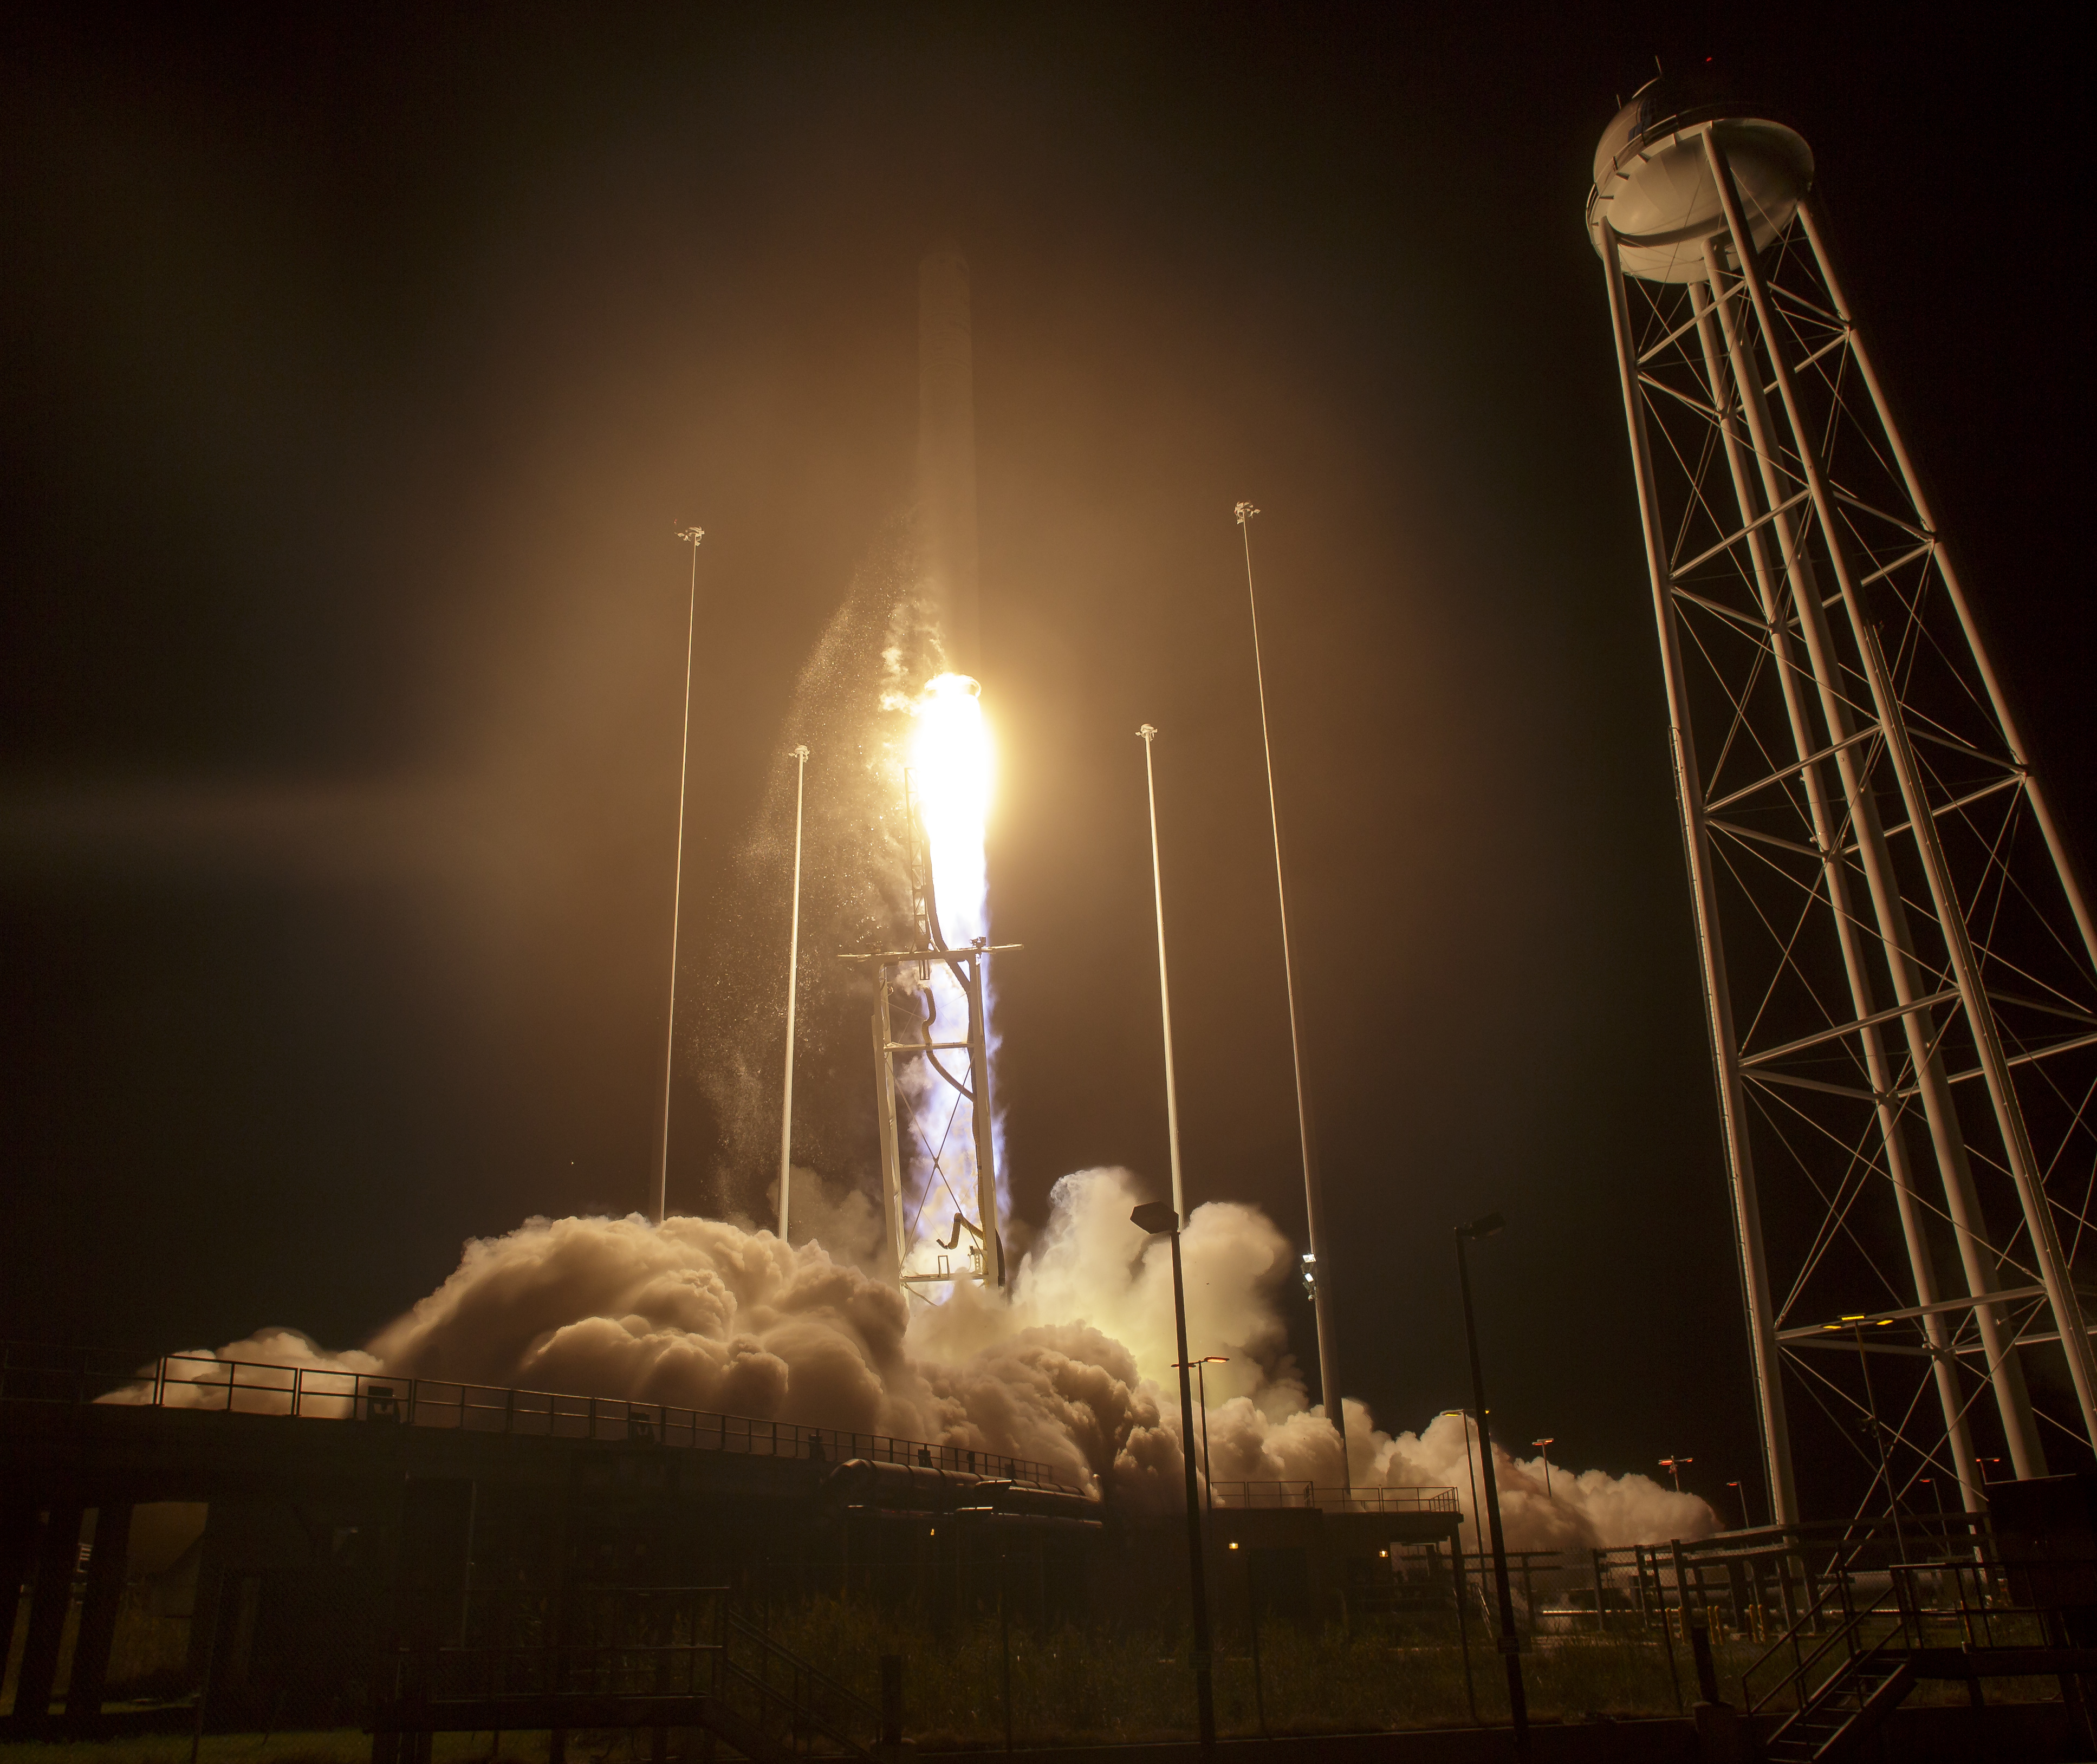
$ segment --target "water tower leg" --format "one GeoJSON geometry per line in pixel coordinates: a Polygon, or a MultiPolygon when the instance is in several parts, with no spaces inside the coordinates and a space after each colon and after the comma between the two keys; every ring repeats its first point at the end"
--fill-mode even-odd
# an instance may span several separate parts
{"type": "Polygon", "coordinates": [[[1771,1289],[1746,1120],[1738,1040],[1718,927],[1718,909],[1701,781],[1696,762],[1682,659],[1671,606],[1672,582],[1639,379],[1638,348],[1631,331],[1628,301],[1615,234],[1605,222],[1600,231],[1662,659],[1678,800],[1691,884],[1729,1176],[1749,1344],[1772,1512],[1779,1524],[1797,1523],[1798,1512],[1771,1289]]]}

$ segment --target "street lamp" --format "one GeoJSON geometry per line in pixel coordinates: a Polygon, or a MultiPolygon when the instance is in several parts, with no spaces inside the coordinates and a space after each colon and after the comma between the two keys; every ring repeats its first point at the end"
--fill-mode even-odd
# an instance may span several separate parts
{"type": "Polygon", "coordinates": [[[1539,1450],[1543,1464],[1547,1487],[1547,1499],[1552,1499],[1551,1469],[1548,1450],[1548,1446],[1555,1442],[1555,1436],[1548,1436],[1531,1441],[1533,1447],[1539,1450]]]}
{"type": "Polygon", "coordinates": [[[1454,1230],[1479,1441],[1479,1452],[1490,1528],[1501,1633],[1499,1646],[1504,1661],[1517,1757],[1526,1764],[1530,1754],[1527,1713],[1520,1663],[1520,1642],[1515,1623],[1500,1511],[1491,1446],[1488,1416],[1468,1269],[1466,1244],[1496,1235],[1505,1227],[1503,1217],[1495,1211],[1454,1230]]]}
{"type": "Polygon", "coordinates": [[[1205,1764],[1214,1759],[1215,1740],[1210,1626],[1204,1568],[1202,1517],[1191,1441],[1193,1396],[1190,1379],[1179,1217],[1171,1206],[1161,1201],[1140,1204],[1132,1211],[1131,1221],[1149,1234],[1170,1237],[1176,1334],[1180,1360],[1175,1363],[1179,1373],[1190,1585],[1194,1626],[1194,1657],[1200,1744],[1205,1764]]]}
{"type": "Polygon", "coordinates": [[[1744,1483],[1740,1481],[1731,1481],[1726,1485],[1737,1491],[1741,1512],[1743,1530],[1749,1529],[1751,1525],[1744,1483]]]}
{"type": "Polygon", "coordinates": [[[1474,1541],[1481,1541],[1482,1552],[1482,1533],[1478,1517],[1481,1510],[1475,1465],[1471,1445],[1470,1415],[1468,1410],[1459,1408],[1441,1412],[1443,1416],[1462,1418],[1464,1421],[1464,1435],[1466,1451],[1467,1469],[1472,1499],[1469,1516],[1474,1532],[1474,1541]]]}
{"type": "MultiPolygon", "coordinates": [[[[1466,1554],[1462,1543],[1460,1521],[1455,1542],[1458,1625],[1468,1702],[1473,1726],[1479,1724],[1468,1642],[1467,1609],[1469,1578],[1466,1554]]],[[[1441,1412],[1444,1416],[1460,1418],[1463,1424],[1471,1498],[1469,1515],[1476,1535],[1478,1505],[1477,1478],[1470,1442],[1470,1422],[1468,1411],[1460,1408],[1441,1412]]]]}
{"type": "Polygon", "coordinates": [[[1683,1455],[1665,1457],[1658,1462],[1671,1473],[1675,1490],[1678,1494],[1681,1493],[1680,1472],[1682,1469],[1693,1463],[1693,1457],[1683,1455]]]}
{"type": "Polygon", "coordinates": [[[1210,1355],[1192,1362],[1198,1382],[1202,1419],[1202,1478],[1206,1507],[1213,1527],[1213,1475],[1208,1437],[1207,1420],[1208,1411],[1206,1397],[1206,1364],[1210,1363],[1228,1363],[1228,1356],[1210,1355]]]}

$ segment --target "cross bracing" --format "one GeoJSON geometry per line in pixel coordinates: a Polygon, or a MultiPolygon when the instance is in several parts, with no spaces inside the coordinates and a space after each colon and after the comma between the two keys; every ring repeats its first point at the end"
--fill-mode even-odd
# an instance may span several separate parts
{"type": "Polygon", "coordinates": [[[1786,1394],[1804,1394],[1832,1419],[1863,1403],[1902,1464],[1872,1463],[1877,1500],[1922,1474],[1957,1480],[1971,1509],[1985,1504],[1977,1438],[2027,1477],[2049,1468],[2041,1420],[2064,1423],[2078,1452],[2097,1442],[2097,1373],[2083,1311],[2097,1211],[2097,935],[1964,595],[1830,260],[1804,185],[1781,212],[1754,205],[1769,186],[1736,177],[1731,156],[1761,129],[1719,117],[1659,124],[1618,155],[1613,191],[1636,179],[1632,155],[1696,172],[1696,225],[1639,239],[1616,233],[1602,186],[1590,211],[1607,275],[1668,697],[1674,759],[1775,1514],[1796,1519],[1786,1394]],[[1648,279],[1657,239],[1670,253],[1662,279],[1648,279]]]}

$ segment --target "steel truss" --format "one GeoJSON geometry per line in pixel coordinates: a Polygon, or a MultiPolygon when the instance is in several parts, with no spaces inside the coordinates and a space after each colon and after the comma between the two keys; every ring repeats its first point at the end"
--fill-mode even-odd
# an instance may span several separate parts
{"type": "Polygon", "coordinates": [[[986,994],[987,956],[1021,946],[991,944],[979,938],[961,948],[948,948],[940,926],[927,840],[916,804],[906,799],[915,948],[844,956],[875,964],[876,996],[872,1024],[882,1163],[884,1224],[904,1292],[970,1280],[1003,1288],[1008,1274],[998,1219],[986,994]],[[914,1110],[898,1110],[913,1093],[953,1096],[937,1143],[926,1138],[914,1110]],[[964,1009],[961,1035],[942,1036],[937,970],[951,975],[964,1009]],[[937,1247],[932,1267],[912,1272],[911,1254],[926,1237],[937,1247]],[[951,1233],[943,1241],[936,1236],[942,1193],[952,1204],[951,1233]],[[906,1171],[920,1174],[914,1208],[906,1197],[906,1171]],[[969,1117],[961,1141],[954,1143],[953,1130],[965,1109],[969,1117]]]}
{"type": "MultiPolygon", "coordinates": [[[[2047,1472],[2025,1368],[2056,1385],[2063,1360],[2085,1440],[2097,1444],[2097,1372],[2073,1270],[2090,1253],[2097,1170],[2097,941],[2089,911],[1833,266],[1810,196],[1780,218],[1743,204],[1728,120],[1706,116],[1633,148],[1694,148],[1712,228],[1665,282],[1626,274],[1626,240],[1597,218],[1643,519],[1774,1516],[1797,1521],[1785,1390],[1807,1392],[1855,1442],[1865,1408],[1912,1450],[1906,1477],[1955,1476],[1970,1511],[1985,1504],[1973,1426],[1991,1407],[2020,1478],[2047,1472]],[[1905,1350],[1871,1363],[1863,1349],[1905,1350]]],[[[1877,1504],[1899,1499],[1902,1474],[1864,1444],[1877,1504]]]]}

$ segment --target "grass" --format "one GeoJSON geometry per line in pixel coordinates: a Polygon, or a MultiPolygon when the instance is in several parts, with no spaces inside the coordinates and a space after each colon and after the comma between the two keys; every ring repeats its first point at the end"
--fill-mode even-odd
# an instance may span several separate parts
{"type": "MultiPolygon", "coordinates": [[[[1508,1720],[1506,1681],[1499,1655],[1473,1630],[1468,1692],[1463,1652],[1446,1626],[1384,1621],[1355,1631],[1267,1625],[1262,1633],[1258,1694],[1249,1636],[1232,1635],[1218,1651],[1215,1670],[1217,1727],[1225,1737],[1254,1737],[1267,1733],[1301,1735],[1459,1726],[1508,1720]]],[[[771,1613],[771,1636],[870,1703],[878,1701],[880,1656],[903,1656],[906,1736],[924,1749],[1002,1747],[1006,1730],[1005,1643],[994,1616],[940,1633],[911,1615],[821,1597],[771,1613]]],[[[1195,1731],[1194,1688],[1186,1637],[1138,1626],[1038,1631],[1015,1623],[1009,1634],[1010,1722],[1018,1747],[1189,1739],[1195,1731]]],[[[1673,1676],[1659,1635],[1547,1637],[1521,1657],[1528,1708],[1539,1721],[1673,1715],[1697,1695],[1688,1648],[1675,1644],[1673,1676]]],[[[198,1764],[364,1764],[370,1739],[352,1729],[323,1732],[207,1736],[198,1764]]],[[[0,1744],[0,1764],[189,1764],[188,1736],[163,1735],[120,1740],[0,1744]]],[[[571,1764],[646,1764],[649,1736],[621,1732],[571,1736],[571,1764]]],[[[1763,1653],[1759,1643],[1724,1640],[1714,1648],[1722,1695],[1740,1705],[1740,1674],[1763,1653]]],[[[436,1735],[433,1764],[488,1760],[490,1735],[436,1735]]],[[[2052,1679],[1990,1680],[1990,1702],[2052,1697],[2052,1679]]],[[[545,1758],[545,1735],[504,1736],[501,1759],[532,1764],[545,1758]]],[[[1910,1700],[1931,1704],[1964,1701],[1963,1684],[1924,1683],[1910,1700]]]]}

